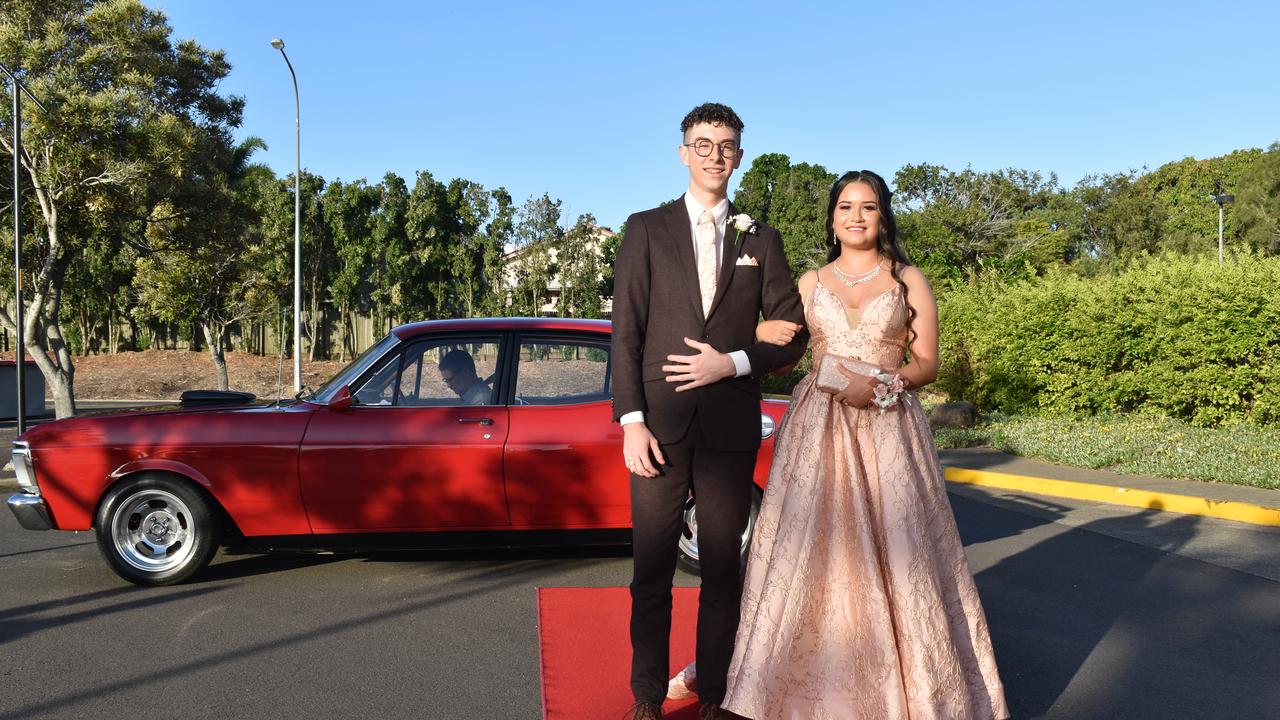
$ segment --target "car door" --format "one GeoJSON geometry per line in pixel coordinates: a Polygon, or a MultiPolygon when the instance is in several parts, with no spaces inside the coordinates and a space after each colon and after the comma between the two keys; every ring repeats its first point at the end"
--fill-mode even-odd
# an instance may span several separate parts
{"type": "Polygon", "coordinates": [[[505,468],[508,501],[513,527],[548,528],[617,528],[630,526],[629,478],[621,459],[621,429],[612,419],[608,337],[601,334],[560,334],[525,332],[518,337],[511,360],[514,377],[510,407],[510,428],[506,445],[505,468]]]}
{"type": "Polygon", "coordinates": [[[353,403],[348,409],[320,408],[309,425],[301,447],[299,465],[303,495],[313,531],[321,533],[506,528],[509,524],[502,469],[502,446],[508,431],[507,409],[497,401],[504,388],[497,369],[503,366],[501,334],[437,336],[404,342],[375,365],[352,387],[353,403]],[[461,386],[455,369],[441,369],[447,355],[474,367],[475,381],[461,386]]]}

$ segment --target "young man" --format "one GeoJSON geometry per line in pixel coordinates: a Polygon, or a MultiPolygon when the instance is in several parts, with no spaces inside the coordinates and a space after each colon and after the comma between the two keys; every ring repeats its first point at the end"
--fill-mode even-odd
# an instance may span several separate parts
{"type": "Polygon", "coordinates": [[[684,117],[679,155],[691,174],[687,193],[677,202],[630,216],[616,262],[612,344],[614,415],[624,430],[624,460],[631,473],[634,550],[631,617],[633,720],[659,720],[668,676],[672,586],[683,511],[690,489],[697,498],[699,556],[701,575],[696,657],[702,718],[719,718],[738,620],[741,586],[740,543],[750,511],[754,467],[760,441],[760,376],[799,359],[809,336],[802,330],[786,347],[756,342],[754,334],[760,316],[803,324],[802,306],[776,230],[758,222],[740,232],[733,218],[740,213],[727,200],[728,181],[741,162],[741,120],[728,106],[708,102],[684,117]]]}
{"type": "Polygon", "coordinates": [[[466,350],[454,349],[445,354],[439,362],[438,367],[442,379],[449,388],[458,395],[464,405],[483,405],[491,403],[492,389],[478,378],[473,358],[466,350]]]}

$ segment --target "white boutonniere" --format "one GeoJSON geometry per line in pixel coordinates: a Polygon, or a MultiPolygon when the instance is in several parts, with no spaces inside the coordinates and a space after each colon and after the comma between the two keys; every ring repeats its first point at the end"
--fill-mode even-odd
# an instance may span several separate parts
{"type": "Polygon", "coordinates": [[[740,213],[729,218],[735,228],[739,232],[754,235],[758,234],[759,226],[747,213],[740,213]]]}

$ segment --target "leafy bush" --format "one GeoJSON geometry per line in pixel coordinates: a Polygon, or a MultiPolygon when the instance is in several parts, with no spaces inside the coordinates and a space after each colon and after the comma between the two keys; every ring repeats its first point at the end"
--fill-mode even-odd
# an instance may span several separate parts
{"type": "Polygon", "coordinates": [[[1244,423],[1263,424],[1280,422],[1280,259],[1241,254],[1220,265],[1211,257],[1165,256],[1141,259],[1118,273],[1088,279],[1061,269],[1044,276],[1011,283],[991,276],[953,288],[940,297],[941,387],[954,399],[968,399],[984,410],[1078,416],[1149,410],[1204,426],[1244,423]]]}

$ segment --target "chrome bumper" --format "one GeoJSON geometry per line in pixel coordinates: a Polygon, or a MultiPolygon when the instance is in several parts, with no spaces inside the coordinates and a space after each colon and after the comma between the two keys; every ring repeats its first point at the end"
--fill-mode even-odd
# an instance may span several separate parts
{"type": "Polygon", "coordinates": [[[24,493],[19,493],[9,497],[7,503],[9,507],[22,527],[28,530],[51,530],[52,524],[48,508],[41,496],[24,493]]]}

